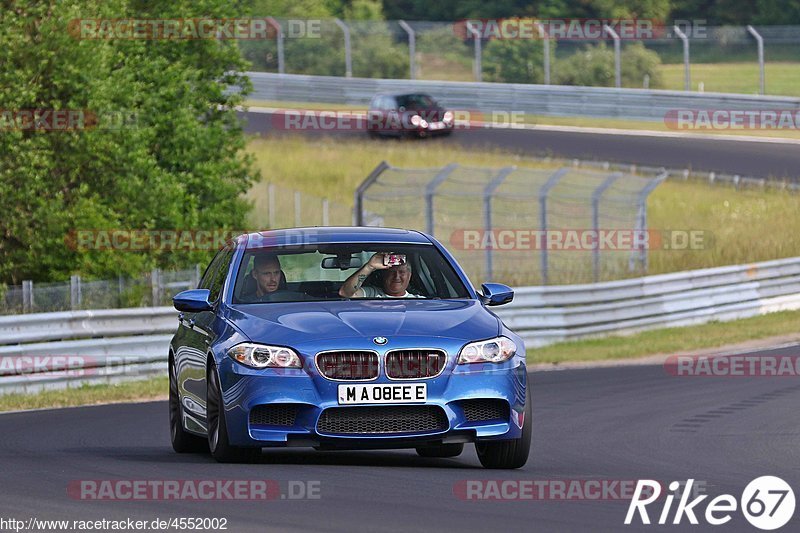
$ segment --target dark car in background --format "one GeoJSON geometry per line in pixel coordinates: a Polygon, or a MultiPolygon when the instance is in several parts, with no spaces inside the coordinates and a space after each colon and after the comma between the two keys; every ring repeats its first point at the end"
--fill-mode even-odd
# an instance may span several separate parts
{"type": "Polygon", "coordinates": [[[422,137],[438,135],[449,135],[453,130],[455,122],[453,112],[445,109],[430,95],[422,93],[409,93],[407,94],[379,94],[373,97],[368,111],[367,130],[370,136],[422,137]]]}

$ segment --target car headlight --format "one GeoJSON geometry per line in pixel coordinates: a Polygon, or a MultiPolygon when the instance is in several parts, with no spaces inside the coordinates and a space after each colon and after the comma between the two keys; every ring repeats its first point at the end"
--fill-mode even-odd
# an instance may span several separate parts
{"type": "Polygon", "coordinates": [[[453,121],[454,116],[452,112],[450,111],[446,111],[443,116],[443,120],[445,123],[449,123],[453,121]]]}
{"type": "Polygon", "coordinates": [[[429,125],[429,123],[419,115],[413,115],[410,119],[411,124],[418,127],[427,128],[429,125]]]}
{"type": "Polygon", "coordinates": [[[236,361],[252,368],[302,368],[302,363],[298,354],[293,350],[286,347],[265,345],[250,343],[244,343],[231,347],[226,354],[236,361]]]}
{"type": "Polygon", "coordinates": [[[514,342],[510,339],[503,336],[491,339],[470,343],[463,347],[459,355],[458,364],[483,363],[500,363],[506,361],[515,355],[517,348],[514,342]]]}

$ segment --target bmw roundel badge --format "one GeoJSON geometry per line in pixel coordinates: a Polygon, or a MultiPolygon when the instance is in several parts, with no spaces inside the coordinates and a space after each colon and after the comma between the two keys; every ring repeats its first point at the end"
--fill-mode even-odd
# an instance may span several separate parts
{"type": "Polygon", "coordinates": [[[378,336],[373,339],[373,342],[378,345],[383,345],[387,344],[388,340],[387,338],[382,336],[378,336]]]}

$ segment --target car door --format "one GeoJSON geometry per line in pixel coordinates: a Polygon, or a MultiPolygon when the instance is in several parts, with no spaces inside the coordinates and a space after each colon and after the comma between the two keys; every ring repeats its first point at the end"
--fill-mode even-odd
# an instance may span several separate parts
{"type": "Polygon", "coordinates": [[[212,304],[212,310],[200,312],[184,312],[179,315],[179,327],[183,341],[176,354],[177,378],[185,412],[204,422],[206,394],[205,372],[208,349],[213,339],[210,326],[214,319],[221,291],[233,253],[233,246],[229,245],[218,252],[207,269],[198,287],[210,290],[209,300],[212,304]]]}

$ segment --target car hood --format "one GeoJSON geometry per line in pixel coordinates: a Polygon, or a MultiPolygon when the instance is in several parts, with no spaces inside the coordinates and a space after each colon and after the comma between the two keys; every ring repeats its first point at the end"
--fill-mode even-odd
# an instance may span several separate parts
{"type": "Polygon", "coordinates": [[[370,338],[378,336],[420,336],[443,337],[467,341],[492,337],[500,333],[500,321],[477,300],[403,300],[337,301],[276,303],[237,305],[231,308],[229,317],[251,341],[288,345],[338,338],[370,338]]]}

